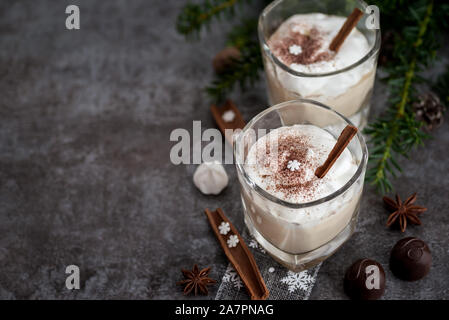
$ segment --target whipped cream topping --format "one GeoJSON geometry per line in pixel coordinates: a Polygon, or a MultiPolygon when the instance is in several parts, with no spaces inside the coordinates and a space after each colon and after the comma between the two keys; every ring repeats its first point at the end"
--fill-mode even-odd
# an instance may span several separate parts
{"type": "MultiPolygon", "coordinates": [[[[328,47],[345,21],[347,17],[326,15],[319,13],[297,14],[284,21],[267,42],[274,55],[293,70],[307,74],[326,73],[340,70],[360,60],[369,52],[370,46],[366,38],[361,32],[354,28],[337,53],[330,51],[328,47]]],[[[279,70],[279,78],[285,87],[304,96],[323,94],[330,96],[336,96],[344,92],[350,87],[354,85],[367,73],[372,69],[371,65],[363,64],[359,67],[333,76],[313,78],[301,78],[293,76],[282,70],[279,70]]]]}
{"type": "Polygon", "coordinates": [[[245,165],[246,170],[251,180],[267,192],[280,199],[292,203],[304,203],[320,199],[333,193],[345,185],[355,173],[358,167],[349,150],[345,149],[324,178],[320,179],[316,177],[314,173],[317,167],[323,164],[336,142],[335,138],[328,132],[314,125],[296,125],[281,127],[274,130],[262,137],[250,148],[245,165]]]}

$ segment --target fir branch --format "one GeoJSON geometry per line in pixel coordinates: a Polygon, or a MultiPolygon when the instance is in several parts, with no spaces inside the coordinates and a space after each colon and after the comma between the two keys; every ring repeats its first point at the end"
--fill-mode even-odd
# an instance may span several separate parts
{"type": "Polygon", "coordinates": [[[228,35],[228,45],[237,47],[241,53],[240,59],[234,61],[233,65],[222,73],[217,75],[211,85],[206,88],[206,92],[214,102],[222,102],[230,92],[234,89],[236,85],[240,86],[241,90],[245,90],[248,86],[253,86],[255,82],[259,79],[260,72],[263,68],[263,64],[257,37],[257,19],[247,19],[240,25],[234,26],[228,35]]]}
{"type": "Polygon", "coordinates": [[[257,26],[258,20],[254,18],[255,19],[244,19],[241,24],[235,25],[230,31],[227,35],[227,42],[228,46],[236,46],[239,50],[243,50],[247,45],[252,45],[257,44],[258,39],[257,38],[257,26]]]}
{"type": "MultiPolygon", "coordinates": [[[[422,144],[427,135],[420,130],[422,123],[416,120],[411,104],[415,98],[416,84],[426,81],[419,73],[435,59],[438,35],[448,29],[447,17],[449,13],[449,5],[438,2],[434,5],[434,1],[418,0],[409,1],[399,0],[373,0],[374,4],[378,5],[382,14],[382,32],[389,31],[395,34],[394,48],[391,54],[391,61],[384,69],[388,75],[386,79],[390,92],[388,107],[384,116],[371,123],[364,131],[369,136],[370,148],[369,169],[366,176],[372,182],[384,193],[392,188],[390,176],[395,177],[401,169],[395,158],[396,154],[406,157],[411,149],[422,144]]],[[[236,46],[241,52],[241,58],[235,61],[235,64],[217,77],[207,89],[209,96],[215,100],[223,99],[238,83],[243,89],[255,82],[259,76],[259,71],[263,68],[262,59],[257,39],[257,26],[253,20],[252,24],[235,26],[228,36],[228,45],[236,46]]],[[[236,4],[242,0],[204,0],[203,5],[187,5],[178,18],[177,27],[180,33],[187,35],[200,31],[203,26],[209,24],[213,17],[219,18],[222,13],[233,13],[236,4]]],[[[438,81],[435,91],[444,95],[443,101],[447,102],[449,72],[438,81]]]]}
{"type": "Polygon", "coordinates": [[[234,12],[234,6],[246,0],[204,0],[203,4],[192,4],[190,3],[186,5],[178,16],[176,26],[178,32],[186,36],[188,36],[194,33],[198,33],[204,25],[208,25],[214,17],[219,18],[221,14],[226,13],[231,16],[234,12]]]}
{"type": "MultiPolygon", "coordinates": [[[[395,153],[404,156],[414,147],[422,144],[427,135],[420,130],[422,123],[416,121],[413,111],[407,107],[412,98],[413,85],[417,78],[416,74],[422,66],[429,62],[429,50],[422,51],[421,48],[425,42],[425,36],[432,17],[433,7],[433,0],[426,4],[424,17],[418,24],[417,33],[413,32],[417,27],[404,28],[405,39],[397,42],[394,54],[397,60],[393,63],[403,63],[391,68],[388,83],[391,87],[392,103],[387,113],[387,118],[380,119],[369,125],[365,131],[370,137],[370,141],[373,145],[370,158],[370,163],[375,165],[367,171],[367,179],[377,186],[379,191],[384,193],[392,189],[392,185],[388,178],[389,173],[394,177],[401,169],[394,157],[395,153]],[[416,35],[413,42],[407,45],[407,40],[416,35]]],[[[419,20],[417,10],[410,6],[410,14],[414,19],[419,20]]],[[[425,49],[432,49],[431,45],[425,49]]]]}

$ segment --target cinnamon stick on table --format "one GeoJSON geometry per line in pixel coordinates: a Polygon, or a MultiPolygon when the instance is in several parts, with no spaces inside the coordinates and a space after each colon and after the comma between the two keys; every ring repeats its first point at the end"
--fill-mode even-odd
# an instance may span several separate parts
{"type": "Polygon", "coordinates": [[[245,125],[245,122],[240,112],[235,105],[231,100],[227,100],[224,105],[220,106],[212,105],[211,108],[211,112],[219,128],[230,144],[232,145],[233,141],[233,135],[229,134],[230,133],[225,130],[230,129],[235,132],[236,130],[243,129],[245,125]],[[226,112],[232,116],[228,119],[226,117],[226,112]]]}
{"type": "Polygon", "coordinates": [[[204,209],[210,224],[226,255],[243,282],[252,300],[262,300],[267,299],[269,293],[252,254],[246,245],[243,239],[232,224],[227,218],[221,209],[217,208],[214,212],[208,209],[204,209]],[[230,230],[226,235],[220,234],[218,227],[222,222],[229,223],[230,230]],[[232,235],[236,235],[239,241],[235,247],[228,247],[227,240],[232,235]]]}
{"type": "Polygon", "coordinates": [[[315,174],[318,178],[323,178],[327,173],[338,158],[347,146],[351,140],[357,132],[357,128],[351,125],[347,125],[343,130],[340,135],[335,145],[329,154],[324,164],[316,169],[315,174]]]}
{"type": "Polygon", "coordinates": [[[338,51],[345,40],[352,30],[357,24],[363,15],[363,13],[360,9],[356,8],[355,8],[351,14],[350,14],[341,28],[338,33],[332,41],[330,45],[329,44],[329,49],[333,51],[338,52],[338,51]]]}

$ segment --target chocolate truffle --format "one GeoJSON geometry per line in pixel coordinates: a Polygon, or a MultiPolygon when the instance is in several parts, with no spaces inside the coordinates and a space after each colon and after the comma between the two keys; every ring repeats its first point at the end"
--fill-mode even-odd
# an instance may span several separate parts
{"type": "Polygon", "coordinates": [[[381,297],[385,290],[385,273],[383,267],[376,261],[369,259],[360,259],[355,262],[347,269],[344,280],[344,289],[346,293],[351,299],[358,300],[375,300],[381,297]]]}
{"type": "Polygon", "coordinates": [[[391,251],[390,262],[390,267],[394,275],[402,280],[411,281],[415,281],[420,279],[427,275],[430,269],[432,258],[430,250],[425,242],[415,237],[408,237],[398,241],[391,251]]]}

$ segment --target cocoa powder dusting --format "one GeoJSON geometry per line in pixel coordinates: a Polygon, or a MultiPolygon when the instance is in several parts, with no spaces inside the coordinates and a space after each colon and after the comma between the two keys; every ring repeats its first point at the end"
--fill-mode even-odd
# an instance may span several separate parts
{"type": "Polygon", "coordinates": [[[306,198],[312,198],[316,190],[316,186],[317,180],[313,174],[315,168],[314,168],[312,163],[314,159],[309,153],[310,144],[307,137],[303,136],[295,136],[287,135],[285,136],[280,136],[278,141],[277,152],[277,159],[273,156],[276,156],[273,151],[276,151],[267,147],[265,152],[266,157],[264,158],[273,161],[277,161],[277,169],[272,177],[275,183],[272,187],[273,189],[282,193],[289,197],[299,193],[303,195],[306,198]],[[296,160],[300,164],[298,169],[292,170],[288,167],[289,163],[296,160]]]}
{"type": "Polygon", "coordinates": [[[270,48],[280,60],[289,65],[294,63],[304,65],[306,65],[329,60],[332,58],[332,53],[325,51],[319,52],[322,47],[322,37],[317,29],[313,27],[307,35],[298,32],[290,31],[289,35],[279,40],[269,41],[270,48]],[[302,51],[301,53],[297,55],[290,53],[290,46],[296,45],[301,47],[302,51]]]}

